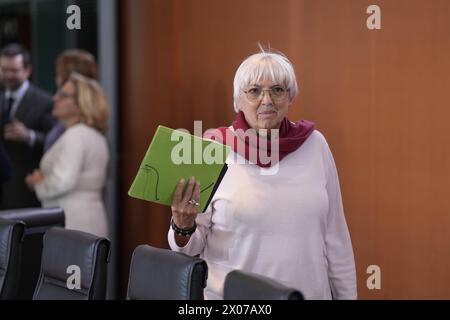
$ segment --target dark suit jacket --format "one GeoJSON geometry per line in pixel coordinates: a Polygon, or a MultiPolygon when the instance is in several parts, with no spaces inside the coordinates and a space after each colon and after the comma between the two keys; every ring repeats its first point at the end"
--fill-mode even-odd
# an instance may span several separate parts
{"type": "MultiPolygon", "coordinates": [[[[4,183],[10,179],[11,171],[11,162],[4,148],[3,143],[4,142],[0,141],[0,183],[4,183]]],[[[0,191],[0,197],[1,195],[1,189],[0,191]]],[[[0,200],[1,202],[1,197],[0,200]]]]}
{"type": "MultiPolygon", "coordinates": [[[[35,195],[27,186],[24,180],[27,174],[31,173],[34,169],[38,168],[43,151],[43,143],[47,132],[51,129],[56,120],[51,115],[53,104],[50,94],[31,84],[23,97],[19,105],[15,114],[15,118],[23,123],[26,127],[35,131],[36,135],[35,145],[31,148],[28,144],[8,141],[4,141],[3,127],[1,130],[1,138],[7,153],[11,160],[12,169],[10,180],[2,186],[2,196],[0,208],[5,209],[32,207],[39,207],[40,204],[35,195]]],[[[5,103],[4,92],[0,92],[0,113],[3,108],[3,103],[5,103]]]]}

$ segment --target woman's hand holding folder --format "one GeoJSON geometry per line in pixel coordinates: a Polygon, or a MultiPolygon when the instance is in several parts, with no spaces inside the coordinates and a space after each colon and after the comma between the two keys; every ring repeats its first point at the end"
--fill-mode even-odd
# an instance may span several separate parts
{"type": "Polygon", "coordinates": [[[189,237],[195,230],[196,225],[195,220],[197,216],[199,208],[200,190],[200,182],[196,181],[194,177],[190,177],[186,187],[186,182],[182,178],[178,183],[174,195],[171,207],[172,213],[172,228],[174,228],[177,245],[182,246],[186,245],[189,240],[189,237]]]}

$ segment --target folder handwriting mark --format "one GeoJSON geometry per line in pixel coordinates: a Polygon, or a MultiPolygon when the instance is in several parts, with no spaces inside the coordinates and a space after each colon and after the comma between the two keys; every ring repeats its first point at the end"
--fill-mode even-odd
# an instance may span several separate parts
{"type": "Polygon", "coordinates": [[[202,190],[200,192],[202,193],[214,185],[214,182],[212,182],[212,183],[202,190]]]}
{"type": "Polygon", "coordinates": [[[159,200],[158,194],[159,174],[158,170],[152,166],[147,164],[144,165],[144,166],[139,169],[142,170],[145,172],[145,182],[143,190],[143,195],[144,199],[147,193],[147,188],[149,181],[149,176],[152,169],[156,174],[156,180],[155,193],[154,198],[157,200],[159,200]]]}

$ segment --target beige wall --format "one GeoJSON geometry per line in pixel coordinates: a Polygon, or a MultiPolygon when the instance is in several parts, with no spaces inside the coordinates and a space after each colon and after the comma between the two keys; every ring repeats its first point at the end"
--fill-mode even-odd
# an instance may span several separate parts
{"type": "Polygon", "coordinates": [[[343,0],[245,0],[219,1],[197,0],[128,0],[121,3],[121,71],[122,179],[121,264],[122,288],[126,284],[131,252],[141,242],[167,248],[166,234],[170,217],[170,208],[129,198],[126,194],[157,124],[193,129],[193,120],[203,120],[204,129],[229,124],[233,118],[232,101],[232,79],[237,66],[249,54],[257,50],[257,42],[268,44],[288,55],[296,66],[301,91],[290,112],[291,119],[305,118],[315,121],[319,130],[325,135],[333,151],[338,168],[347,219],[354,246],[358,276],[360,298],[373,299],[450,298],[450,286],[446,285],[450,272],[450,138],[448,121],[450,114],[450,0],[387,0],[383,1],[343,0]],[[366,26],[366,8],[373,3],[381,6],[382,30],[368,30],[366,26]],[[381,290],[367,290],[366,285],[366,268],[371,264],[380,265],[382,274],[381,290]]]}

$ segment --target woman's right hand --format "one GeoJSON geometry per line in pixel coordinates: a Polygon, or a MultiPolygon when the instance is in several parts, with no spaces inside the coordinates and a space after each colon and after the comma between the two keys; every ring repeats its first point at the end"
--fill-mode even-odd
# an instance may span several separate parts
{"type": "Polygon", "coordinates": [[[25,182],[30,189],[33,191],[36,184],[41,182],[45,178],[41,170],[37,169],[36,169],[32,172],[34,173],[28,174],[25,178],[25,182]]]}
{"type": "Polygon", "coordinates": [[[185,189],[185,180],[181,179],[178,183],[175,191],[171,208],[173,221],[178,228],[185,229],[189,229],[193,227],[197,216],[199,207],[198,204],[200,197],[200,183],[195,181],[195,177],[191,177],[188,182],[186,189],[183,194],[183,190],[185,189]],[[189,203],[190,200],[194,200],[196,203],[189,203]]]}

